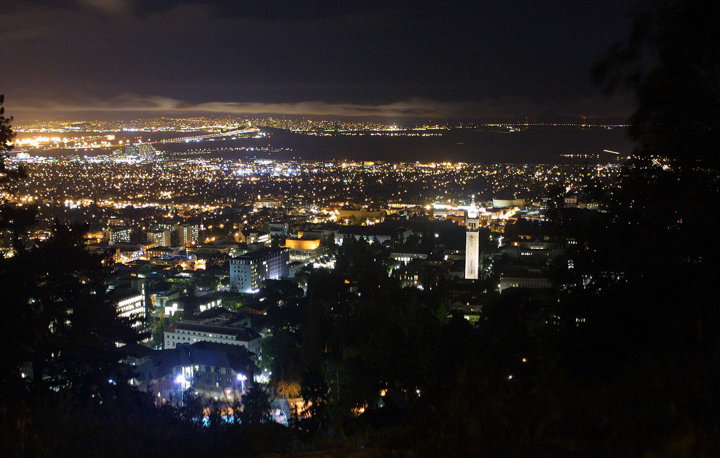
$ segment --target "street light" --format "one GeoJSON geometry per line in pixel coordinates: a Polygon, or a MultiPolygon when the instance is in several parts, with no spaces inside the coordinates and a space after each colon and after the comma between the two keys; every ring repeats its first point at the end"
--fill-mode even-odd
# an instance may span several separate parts
{"type": "Polygon", "coordinates": [[[180,373],[175,379],[175,383],[180,384],[181,390],[181,397],[180,401],[182,404],[184,397],[184,395],[185,385],[187,381],[184,375],[185,374],[180,373]]]}
{"type": "Polygon", "coordinates": [[[244,385],[245,387],[245,382],[247,379],[247,377],[243,374],[239,373],[241,374],[237,374],[237,380],[241,382],[241,393],[244,394],[244,389],[245,391],[244,385]]]}

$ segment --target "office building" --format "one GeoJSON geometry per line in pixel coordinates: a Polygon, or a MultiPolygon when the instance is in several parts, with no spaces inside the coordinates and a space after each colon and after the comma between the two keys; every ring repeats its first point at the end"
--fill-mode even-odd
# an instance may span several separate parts
{"type": "Polygon", "coordinates": [[[172,245],[171,232],[170,230],[165,230],[159,229],[147,232],[147,240],[149,244],[156,246],[163,247],[167,247],[172,245]]]}
{"type": "Polygon", "coordinates": [[[180,245],[186,247],[196,245],[198,241],[199,237],[199,225],[189,224],[182,224],[177,226],[177,230],[178,238],[180,245]]]}
{"type": "Polygon", "coordinates": [[[253,292],[259,290],[261,282],[270,279],[275,280],[287,278],[289,274],[288,264],[289,262],[289,255],[288,250],[280,248],[265,248],[260,250],[244,254],[231,260],[230,265],[230,285],[232,289],[241,292],[253,292]]]}

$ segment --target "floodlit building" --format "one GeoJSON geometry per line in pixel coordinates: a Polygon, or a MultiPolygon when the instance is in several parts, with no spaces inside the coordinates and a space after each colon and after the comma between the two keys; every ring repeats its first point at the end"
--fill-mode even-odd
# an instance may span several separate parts
{"type": "Polygon", "coordinates": [[[565,243],[561,238],[542,235],[534,235],[519,235],[507,241],[501,252],[505,253],[511,258],[523,264],[530,265],[544,265],[566,253],[565,243]]]}
{"type": "Polygon", "coordinates": [[[202,313],[210,309],[218,308],[222,306],[222,296],[218,293],[213,293],[202,296],[180,297],[165,301],[164,310],[165,316],[170,317],[174,316],[177,312],[185,312],[189,310],[202,313]]]}
{"type": "Polygon", "coordinates": [[[288,250],[281,248],[265,248],[257,251],[250,252],[230,260],[230,285],[232,289],[242,292],[251,292],[259,290],[261,282],[271,279],[276,280],[289,277],[289,254],[288,250]]]}
{"type": "Polygon", "coordinates": [[[386,216],[386,212],[381,210],[373,211],[374,210],[356,209],[341,209],[338,213],[338,220],[346,224],[353,225],[358,224],[363,225],[369,220],[375,223],[381,222],[386,216]]]}
{"type": "Polygon", "coordinates": [[[123,227],[128,225],[128,221],[124,218],[117,216],[113,216],[108,219],[108,224],[106,224],[110,227],[123,227]]]}
{"type": "Polygon", "coordinates": [[[285,246],[289,251],[289,258],[290,262],[298,261],[301,262],[309,262],[317,258],[322,254],[321,241],[318,239],[295,239],[289,238],[285,240],[285,246]]]}
{"type": "Polygon", "coordinates": [[[150,294],[150,299],[151,303],[152,311],[156,314],[164,313],[166,308],[169,306],[172,307],[169,302],[180,298],[183,294],[183,292],[179,290],[171,290],[169,291],[161,291],[155,292],[150,294]]]}
{"type": "Polygon", "coordinates": [[[230,324],[206,324],[198,322],[187,321],[180,321],[171,325],[168,329],[164,331],[164,349],[172,349],[181,344],[192,344],[198,342],[212,342],[232,345],[243,346],[253,353],[260,354],[261,335],[247,327],[239,326],[234,326],[230,324]]]}
{"type": "Polygon", "coordinates": [[[236,239],[238,242],[243,243],[250,245],[262,244],[268,247],[271,246],[272,241],[270,233],[263,232],[254,230],[244,230],[237,233],[236,239]]]}
{"type": "Polygon", "coordinates": [[[139,292],[130,290],[120,291],[112,291],[111,298],[115,304],[119,317],[132,320],[132,328],[141,329],[144,325],[146,306],[144,290],[144,284],[139,292]]]}
{"type": "Polygon", "coordinates": [[[428,259],[429,253],[422,251],[409,251],[394,251],[389,254],[391,258],[400,262],[404,265],[406,265],[410,262],[417,259],[423,260],[428,259]]]}
{"type": "Polygon", "coordinates": [[[517,199],[513,198],[511,199],[493,198],[493,208],[508,208],[517,207],[521,208],[526,206],[526,199],[517,199]]]}
{"type": "Polygon", "coordinates": [[[473,196],[471,204],[467,214],[466,223],[466,243],[465,266],[465,279],[479,279],[479,268],[480,257],[479,234],[478,228],[479,224],[479,213],[473,196]]]}
{"type": "Polygon", "coordinates": [[[282,200],[278,199],[258,199],[255,203],[254,208],[258,209],[267,208],[280,208],[282,205],[282,200]]]}
{"type": "Polygon", "coordinates": [[[158,404],[169,402],[179,402],[190,389],[206,399],[211,398],[229,403],[239,399],[261,374],[254,361],[256,356],[241,346],[202,341],[191,344],[179,345],[172,349],[153,351],[136,361],[133,368],[135,375],[131,382],[140,391],[149,393],[158,404]]]}
{"type": "Polygon", "coordinates": [[[110,240],[110,241],[98,243],[92,243],[85,246],[86,250],[96,253],[109,253],[112,257],[114,262],[119,263],[124,263],[137,260],[144,256],[145,250],[144,246],[140,244],[117,243],[117,242],[110,240]]]}

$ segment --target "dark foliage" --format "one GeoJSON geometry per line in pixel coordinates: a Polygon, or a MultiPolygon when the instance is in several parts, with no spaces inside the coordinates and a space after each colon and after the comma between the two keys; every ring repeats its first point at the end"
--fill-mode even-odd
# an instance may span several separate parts
{"type": "Polygon", "coordinates": [[[96,275],[69,232],[59,231],[55,241],[2,261],[3,308],[11,324],[1,335],[4,354],[0,369],[5,393],[29,393],[30,387],[44,396],[6,396],[2,405],[2,449],[6,456],[252,455],[334,447],[376,447],[421,456],[714,456],[720,437],[720,373],[720,314],[714,301],[720,254],[711,241],[717,227],[719,127],[718,29],[713,20],[718,6],[710,2],[675,0],[657,3],[638,19],[629,41],[616,47],[594,71],[610,90],[623,83],[636,91],[639,108],[631,120],[641,162],[632,163],[614,195],[595,190],[596,198],[609,198],[607,215],[563,210],[561,189],[549,191],[552,235],[573,234],[578,241],[576,273],[555,272],[571,286],[543,302],[524,292],[508,292],[484,306],[481,322],[474,326],[458,315],[447,319],[445,293],[451,285],[439,277],[432,291],[403,289],[387,275],[390,262],[386,248],[360,240],[338,246],[336,269],[305,271],[306,295],[289,282],[267,284],[263,292],[277,304],[267,312],[272,334],[264,343],[263,361],[272,371],[273,383],[297,383],[310,410],[292,421],[292,430],[267,421],[268,395],[257,385],[243,398],[244,410],[234,409],[238,422],[221,422],[219,405],[211,402],[204,413],[199,399],[188,397],[180,408],[156,408],[143,395],[118,390],[108,381],[116,372],[109,343],[124,338],[119,331],[106,342],[95,328],[113,323],[73,316],[103,302],[96,275]],[[29,367],[48,376],[30,386],[18,374],[29,367]],[[582,273],[593,279],[581,287],[582,273]],[[198,421],[208,412],[206,427],[198,421]]]}
{"type": "Polygon", "coordinates": [[[239,417],[242,424],[249,425],[254,425],[266,423],[270,420],[270,398],[264,387],[259,384],[253,384],[246,394],[242,398],[243,409],[239,417]]]}
{"type": "Polygon", "coordinates": [[[594,69],[594,76],[610,92],[624,84],[634,91],[638,107],[631,119],[631,137],[637,141],[638,151],[643,157],[658,156],[669,157],[677,161],[680,166],[689,167],[699,166],[717,168],[720,163],[720,50],[720,34],[715,19],[720,13],[720,7],[717,3],[698,0],[657,0],[636,18],[632,32],[625,42],[617,44],[594,69]]]}
{"type": "Polygon", "coordinates": [[[5,318],[2,327],[2,375],[5,386],[17,387],[26,383],[35,396],[43,396],[49,390],[68,389],[80,396],[106,396],[124,386],[127,375],[116,354],[117,343],[133,343],[138,337],[128,321],[118,317],[116,309],[105,294],[104,271],[109,259],[92,255],[85,250],[82,242],[83,226],[56,226],[54,237],[37,247],[19,251],[14,257],[0,260],[0,288],[3,292],[2,309],[5,318]]]}
{"type": "Polygon", "coordinates": [[[0,184],[21,179],[25,176],[25,171],[23,168],[11,169],[7,168],[5,162],[5,155],[12,147],[12,141],[15,135],[12,129],[11,125],[13,118],[4,116],[4,107],[2,106],[4,102],[4,95],[0,94],[0,184]]]}

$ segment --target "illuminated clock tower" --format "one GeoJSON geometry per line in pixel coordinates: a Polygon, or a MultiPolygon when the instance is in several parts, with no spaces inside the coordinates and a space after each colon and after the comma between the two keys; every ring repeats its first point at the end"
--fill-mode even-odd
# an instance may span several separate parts
{"type": "Polygon", "coordinates": [[[466,225],[466,248],[465,279],[479,279],[479,230],[478,232],[479,220],[478,209],[475,203],[473,194],[471,205],[467,212],[466,225]]]}

